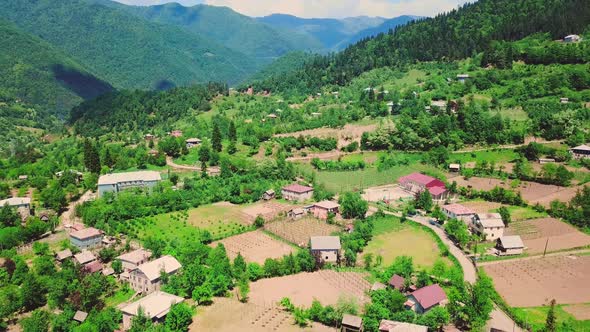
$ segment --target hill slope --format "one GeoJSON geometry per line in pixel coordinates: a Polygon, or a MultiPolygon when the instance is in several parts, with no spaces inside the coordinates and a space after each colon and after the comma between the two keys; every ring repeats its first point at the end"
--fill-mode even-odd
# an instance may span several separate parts
{"type": "Polygon", "coordinates": [[[48,42],[58,47],[119,88],[164,88],[176,85],[183,85],[214,80],[232,83],[239,81],[256,70],[256,64],[243,54],[230,50],[207,39],[175,27],[152,23],[117,9],[83,0],[4,0],[0,9],[0,16],[12,21],[22,29],[39,36],[48,42]]]}
{"type": "Polygon", "coordinates": [[[418,16],[404,15],[387,20],[378,26],[365,29],[359,32],[350,38],[344,43],[341,45],[346,46],[357,43],[363,39],[372,37],[376,36],[381,33],[387,33],[391,30],[393,30],[399,26],[406,24],[410,22],[422,18],[418,16]]]}
{"type": "Polygon", "coordinates": [[[64,116],[69,109],[83,100],[93,98],[112,89],[110,85],[98,79],[91,74],[82,66],[61,52],[42,40],[18,29],[12,24],[0,19],[0,44],[4,48],[0,55],[0,99],[19,99],[29,104],[40,105],[59,116],[64,116]]]}
{"type": "Polygon", "coordinates": [[[219,7],[204,5],[199,5],[191,7],[186,7],[176,3],[152,6],[126,6],[118,3],[114,6],[133,14],[153,22],[168,24],[183,28],[193,33],[204,36],[225,46],[256,58],[266,63],[271,59],[279,57],[291,51],[300,50],[320,51],[323,45],[313,38],[304,34],[291,33],[287,34],[282,33],[267,25],[247,16],[242,15],[226,7],[219,7]]]}
{"type": "Polygon", "coordinates": [[[416,61],[428,61],[444,59],[458,59],[465,58],[487,49],[493,40],[516,40],[538,32],[549,32],[552,38],[559,38],[571,33],[581,33],[590,23],[590,6],[587,6],[587,0],[481,0],[472,4],[468,4],[457,10],[429,19],[420,20],[398,28],[393,34],[383,34],[371,39],[362,41],[348,48],[339,54],[310,62],[303,68],[286,75],[271,78],[258,84],[257,89],[276,90],[291,90],[296,89],[306,93],[312,93],[322,86],[329,84],[345,84],[355,77],[372,69],[388,66],[398,66],[416,61]]]}

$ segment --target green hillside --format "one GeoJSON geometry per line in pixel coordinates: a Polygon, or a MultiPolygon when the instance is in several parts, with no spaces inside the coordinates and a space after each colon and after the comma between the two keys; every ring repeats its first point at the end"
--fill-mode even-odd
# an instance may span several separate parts
{"type": "Polygon", "coordinates": [[[493,40],[516,40],[538,32],[547,32],[555,39],[573,33],[582,33],[590,21],[590,7],[585,0],[525,0],[521,1],[503,0],[481,0],[433,18],[420,20],[398,28],[394,33],[381,35],[358,43],[335,55],[308,64],[305,68],[296,71],[286,77],[282,75],[268,80],[257,87],[261,89],[269,89],[274,91],[297,90],[311,93],[327,84],[345,84],[355,77],[372,69],[388,66],[401,66],[417,61],[429,61],[447,59],[462,59],[488,49],[493,40]]]}
{"type": "Polygon", "coordinates": [[[82,66],[61,52],[42,40],[17,29],[13,24],[0,19],[0,44],[4,48],[0,55],[0,99],[18,99],[29,104],[40,105],[58,115],[63,116],[69,109],[85,99],[89,99],[112,89],[110,85],[98,79],[91,74],[82,66]]]}
{"type": "Polygon", "coordinates": [[[118,7],[131,13],[154,22],[168,24],[183,28],[191,32],[204,36],[225,46],[253,57],[262,62],[267,62],[290,51],[299,50],[320,51],[323,46],[313,38],[304,34],[291,33],[287,34],[278,31],[269,26],[254,19],[240,14],[226,7],[218,7],[203,5],[199,5],[191,7],[185,7],[177,3],[170,3],[165,5],[151,6],[127,6],[118,4],[118,7]]]}
{"type": "Polygon", "coordinates": [[[21,28],[60,48],[67,54],[78,60],[98,75],[104,78],[118,88],[167,88],[172,86],[211,81],[219,81],[236,83],[256,70],[256,63],[243,54],[230,50],[207,39],[175,27],[147,22],[135,16],[116,9],[82,0],[5,0],[0,8],[0,16],[14,22],[21,28]]]}

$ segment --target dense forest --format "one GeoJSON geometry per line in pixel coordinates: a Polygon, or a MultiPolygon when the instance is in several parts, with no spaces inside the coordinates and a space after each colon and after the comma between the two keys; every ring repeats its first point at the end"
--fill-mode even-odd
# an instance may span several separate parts
{"type": "Polygon", "coordinates": [[[590,21],[590,8],[585,0],[526,0],[522,1],[500,0],[481,0],[433,18],[420,20],[397,28],[389,34],[382,34],[374,38],[366,39],[335,55],[314,58],[301,68],[286,76],[276,76],[256,84],[257,88],[275,91],[296,91],[300,93],[314,93],[323,86],[331,84],[344,85],[359,75],[372,69],[388,66],[399,66],[417,61],[449,60],[466,58],[489,48],[492,41],[501,40],[509,41],[521,39],[536,32],[548,32],[553,39],[561,38],[572,33],[582,33],[590,21]]]}

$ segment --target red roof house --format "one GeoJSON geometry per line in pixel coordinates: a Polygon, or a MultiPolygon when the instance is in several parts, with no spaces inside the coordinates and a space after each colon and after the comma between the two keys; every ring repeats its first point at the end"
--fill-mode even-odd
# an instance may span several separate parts
{"type": "Polygon", "coordinates": [[[391,287],[398,290],[402,290],[404,288],[405,280],[403,277],[396,274],[394,274],[390,279],[388,283],[391,287]]]}
{"type": "Polygon", "coordinates": [[[430,176],[420,173],[412,173],[412,174],[399,178],[399,182],[401,187],[408,191],[412,193],[417,194],[425,190],[429,190],[434,200],[440,200],[445,199],[448,195],[445,184],[440,180],[430,176]]]}
{"type": "Polygon", "coordinates": [[[444,305],[447,301],[447,297],[443,289],[437,284],[433,284],[419,289],[415,291],[408,296],[408,301],[406,301],[406,306],[418,313],[423,313],[439,305],[444,305]]]}

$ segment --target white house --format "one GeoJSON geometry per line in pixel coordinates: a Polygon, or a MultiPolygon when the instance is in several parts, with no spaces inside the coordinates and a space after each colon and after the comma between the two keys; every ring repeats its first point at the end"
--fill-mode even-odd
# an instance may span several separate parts
{"type": "Polygon", "coordinates": [[[191,148],[199,145],[203,142],[200,139],[196,138],[190,138],[185,141],[187,149],[188,148],[191,148]]]}
{"type": "Polygon", "coordinates": [[[564,42],[569,43],[579,42],[581,39],[580,35],[572,34],[571,35],[565,36],[563,39],[564,42]]]}
{"type": "Polygon", "coordinates": [[[140,309],[141,308],[144,314],[154,322],[161,322],[168,313],[173,305],[183,302],[183,298],[174,295],[159,291],[152,293],[145,297],[122,308],[121,310],[123,314],[123,329],[128,330],[131,326],[133,317],[137,316],[140,309]]]}
{"type": "Polygon", "coordinates": [[[135,172],[118,173],[102,175],[98,181],[98,196],[101,197],[107,192],[117,193],[123,190],[131,188],[151,188],[161,181],[161,176],[159,172],[153,171],[137,171],[135,172]]]}
{"type": "Polygon", "coordinates": [[[88,227],[77,231],[70,232],[70,240],[71,244],[81,249],[86,249],[96,247],[101,245],[102,241],[103,235],[102,231],[92,227],[88,227]]]}
{"type": "Polygon", "coordinates": [[[586,145],[581,145],[570,149],[570,152],[575,160],[576,159],[590,158],[590,146],[586,145]]]}
{"type": "Polygon", "coordinates": [[[152,255],[153,254],[149,251],[141,248],[136,250],[126,253],[115,258],[121,262],[124,271],[130,271],[135,269],[142,264],[147,263],[152,255]]]}
{"type": "Polygon", "coordinates": [[[138,267],[130,272],[129,282],[132,288],[138,292],[146,294],[159,290],[162,283],[160,279],[161,273],[165,273],[168,275],[172,275],[179,271],[182,266],[174,257],[167,255],[159,258],[150,262],[139,265],[138,267]]]}
{"type": "Polygon", "coordinates": [[[503,236],[505,227],[504,223],[499,213],[486,213],[484,214],[476,214],[472,217],[472,221],[471,226],[473,232],[481,235],[485,235],[485,239],[488,241],[493,241],[503,236]]]}
{"type": "Polygon", "coordinates": [[[340,254],[341,248],[340,237],[336,236],[311,236],[311,253],[316,259],[320,263],[339,263],[340,259],[340,254]]]}
{"type": "Polygon", "coordinates": [[[504,236],[497,239],[496,248],[498,251],[499,255],[518,255],[524,253],[524,244],[520,236],[516,235],[511,236],[504,236]]]}
{"type": "Polygon", "coordinates": [[[450,204],[442,206],[442,210],[445,215],[450,219],[456,219],[464,221],[469,222],[475,214],[476,212],[460,204],[450,204]]]}

